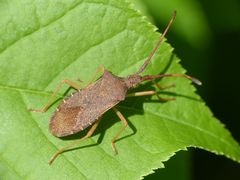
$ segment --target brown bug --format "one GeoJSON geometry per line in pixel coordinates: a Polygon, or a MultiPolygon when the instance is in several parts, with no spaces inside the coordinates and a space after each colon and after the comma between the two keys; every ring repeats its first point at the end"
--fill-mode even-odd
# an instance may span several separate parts
{"type": "MultiPolygon", "coordinates": [[[[50,132],[57,137],[62,137],[74,134],[83,130],[92,125],[92,126],[86,135],[80,139],[57,151],[52,157],[49,162],[50,165],[55,160],[58,155],[71,148],[78,143],[86,139],[92,135],[98,126],[103,114],[110,109],[113,109],[123,123],[122,128],[112,140],[111,144],[114,152],[117,154],[117,150],[115,146],[115,142],[128,125],[126,120],[119,110],[114,107],[116,105],[127,97],[151,95],[158,95],[156,91],[151,91],[137,92],[128,94],[128,90],[135,87],[139,84],[144,81],[170,76],[184,77],[190,79],[196,84],[201,85],[201,82],[193,77],[182,74],[169,74],[151,75],[141,76],[140,73],[142,73],[150,61],[162,42],[176,15],[175,10],[167,27],[161,36],[157,44],[151,53],[148,58],[136,73],[124,78],[116,76],[102,67],[100,69],[103,73],[102,77],[98,79],[95,83],[92,83],[83,89],[73,82],[69,80],[62,80],[53,93],[47,104],[41,109],[30,109],[30,111],[45,112],[53,102],[53,98],[63,84],[66,83],[79,91],[66,98],[63,101],[58,107],[51,119],[49,126],[50,132]]],[[[168,101],[173,99],[164,99],[168,101]]]]}

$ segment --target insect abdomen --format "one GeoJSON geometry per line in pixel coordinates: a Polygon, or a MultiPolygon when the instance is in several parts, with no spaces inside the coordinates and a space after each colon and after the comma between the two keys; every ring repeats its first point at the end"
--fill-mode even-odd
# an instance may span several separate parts
{"type": "Polygon", "coordinates": [[[101,78],[95,83],[80,91],[76,93],[71,97],[66,98],[61,104],[55,112],[51,120],[50,125],[50,130],[52,134],[58,137],[61,137],[73,134],[83,130],[92,124],[107,111],[113,107],[121,101],[124,100],[127,92],[127,88],[124,83],[122,79],[117,77],[113,75],[109,72],[105,72],[102,78],[101,78]]]}

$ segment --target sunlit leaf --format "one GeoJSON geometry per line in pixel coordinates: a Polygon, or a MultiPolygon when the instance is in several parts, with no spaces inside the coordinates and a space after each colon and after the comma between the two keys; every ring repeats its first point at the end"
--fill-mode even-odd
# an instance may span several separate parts
{"type": "MultiPolygon", "coordinates": [[[[180,78],[166,78],[160,81],[163,86],[175,83],[176,87],[159,92],[162,97],[175,97],[176,101],[159,102],[156,97],[129,98],[126,102],[119,104],[118,108],[129,121],[129,126],[116,144],[119,154],[115,157],[110,144],[111,140],[120,129],[122,124],[111,110],[106,115],[92,138],[80,144],[79,148],[60,155],[50,167],[47,162],[54,152],[70,142],[84,135],[86,131],[69,138],[61,139],[52,136],[48,130],[48,122],[59,101],[54,104],[45,114],[28,112],[28,108],[42,108],[59,82],[63,79],[70,79],[77,82],[78,77],[85,82],[79,86],[85,85],[92,77],[99,66],[103,65],[115,74],[121,76],[125,76],[136,72],[155,45],[160,35],[155,32],[155,28],[133,9],[133,6],[123,1],[110,0],[48,1],[38,1],[26,0],[24,1],[1,1],[0,6],[0,25],[0,107],[0,174],[2,179],[138,179],[143,176],[152,173],[154,169],[163,168],[163,163],[180,150],[184,150],[188,147],[198,147],[222,155],[239,162],[240,158],[240,149],[237,143],[219,121],[215,119],[210,111],[195,92],[194,88],[188,80],[180,78]]],[[[179,60],[173,53],[169,44],[164,42],[144,74],[171,73],[183,73],[186,71],[178,64],[179,60]]],[[[138,87],[136,91],[155,88],[148,83],[138,87]]],[[[68,88],[64,86],[57,97],[61,97],[68,88]]]]}

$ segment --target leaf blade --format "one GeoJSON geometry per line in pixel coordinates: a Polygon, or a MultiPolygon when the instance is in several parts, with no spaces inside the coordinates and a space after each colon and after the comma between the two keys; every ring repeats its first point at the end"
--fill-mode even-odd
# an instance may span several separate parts
{"type": "MultiPolygon", "coordinates": [[[[239,161],[239,145],[233,140],[228,132],[222,128],[220,123],[213,118],[211,113],[194,93],[195,89],[191,86],[187,80],[174,78],[161,80],[161,84],[177,83],[177,87],[169,94],[177,96],[177,100],[173,102],[161,103],[154,103],[154,98],[148,102],[143,98],[139,98],[137,104],[131,104],[131,100],[127,100],[128,105],[123,104],[119,107],[130,122],[131,126],[136,132],[131,136],[132,131],[129,127],[123,135],[131,135],[117,142],[119,156],[114,156],[109,143],[121,126],[113,113],[108,112],[99,129],[93,137],[79,146],[83,148],[62,154],[50,168],[47,164],[50,156],[58,149],[67,144],[68,140],[58,139],[49,134],[47,122],[57,104],[54,104],[46,114],[29,113],[26,109],[30,107],[38,108],[46,103],[49,96],[59,81],[63,79],[90,79],[90,73],[95,71],[100,64],[104,65],[115,73],[124,76],[135,72],[148,55],[160,35],[154,32],[154,27],[146,22],[136,11],[123,1],[77,1],[59,11],[58,7],[52,10],[53,16],[48,15],[44,18],[56,19],[48,24],[43,20],[46,26],[23,37],[0,53],[0,85],[0,105],[5,108],[0,109],[1,119],[1,144],[0,148],[1,166],[8,168],[2,163],[2,159],[12,166],[21,178],[32,179],[40,178],[47,179],[56,178],[60,179],[69,178],[94,179],[98,178],[105,179],[121,179],[124,175],[125,179],[135,179],[150,173],[154,169],[163,167],[163,162],[169,159],[176,152],[190,146],[203,147],[212,151],[224,152],[226,156],[239,161]],[[194,123],[203,129],[209,128],[208,132],[214,131],[218,136],[229,141],[234,148],[226,149],[221,143],[211,140],[210,143],[205,139],[209,137],[198,137],[199,133],[191,129],[196,127],[194,123]],[[182,133],[186,128],[179,124],[190,124],[189,132],[182,133]],[[96,145],[98,138],[102,138],[101,143],[96,145]],[[130,108],[134,113],[120,107],[130,108]],[[172,118],[174,122],[169,121],[168,117],[172,118]],[[201,121],[205,118],[211,121],[201,121]],[[217,145],[212,147],[212,141],[217,145]],[[83,146],[95,145],[84,148],[83,146]],[[204,113],[200,116],[199,111],[204,113]],[[193,111],[190,107],[194,107],[193,111]]],[[[185,73],[184,69],[178,64],[179,60],[171,53],[172,49],[168,44],[164,43],[147,69],[146,73],[156,74],[160,72],[168,72],[185,73]]],[[[42,11],[47,12],[47,3],[42,7],[42,11]]],[[[9,4],[13,8],[19,8],[14,4],[9,4]]],[[[6,44],[14,43],[11,38],[6,44]]],[[[8,176],[15,176],[10,170],[8,176]]],[[[65,90],[60,91],[59,98],[65,90]]],[[[1,39],[8,35],[2,34],[1,39]]]]}

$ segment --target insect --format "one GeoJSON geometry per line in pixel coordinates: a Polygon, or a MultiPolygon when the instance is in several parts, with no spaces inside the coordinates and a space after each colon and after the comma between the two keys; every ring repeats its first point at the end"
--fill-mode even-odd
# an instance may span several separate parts
{"type": "Polygon", "coordinates": [[[128,125],[127,121],[121,113],[115,106],[120,102],[125,100],[126,97],[153,95],[158,95],[156,91],[149,91],[137,92],[128,94],[128,90],[134,88],[143,81],[148,81],[159,78],[173,76],[191,79],[195,84],[201,85],[200,81],[190,76],[182,74],[171,74],[149,75],[142,76],[140,75],[145,69],[162,42],[174,19],[176,15],[176,11],[174,11],[173,15],[167,27],[147,59],[136,73],[124,78],[116,76],[109,71],[104,69],[103,67],[98,70],[103,72],[103,74],[97,81],[88,85],[82,89],[75,83],[69,80],[62,80],[53,93],[48,102],[42,109],[29,109],[30,111],[45,112],[51,105],[53,103],[54,97],[64,83],[78,90],[78,91],[70,96],[65,98],[55,111],[50,121],[49,128],[52,134],[57,137],[62,137],[74,134],[83,130],[90,126],[92,126],[84,137],[64,147],[56,152],[50,159],[49,164],[50,164],[62,153],[70,149],[80,142],[85,140],[93,134],[100,122],[103,114],[112,108],[123,123],[122,127],[120,130],[112,140],[111,143],[113,150],[116,154],[118,153],[115,142],[128,125]]]}

